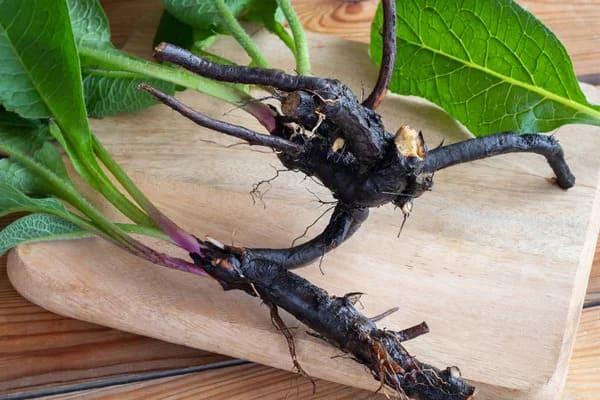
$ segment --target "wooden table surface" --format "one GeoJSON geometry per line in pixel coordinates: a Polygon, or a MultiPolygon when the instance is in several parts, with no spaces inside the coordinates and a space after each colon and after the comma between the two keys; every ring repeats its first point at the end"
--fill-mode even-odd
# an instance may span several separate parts
{"type": "MultiPolygon", "coordinates": [[[[55,315],[30,303],[15,292],[6,278],[6,257],[0,258],[0,399],[48,396],[52,398],[84,398],[219,399],[309,399],[352,399],[383,398],[385,397],[323,381],[317,382],[317,394],[313,396],[310,382],[293,374],[202,351],[166,343],[55,315]]],[[[529,0],[521,2],[552,28],[564,42],[573,58],[576,70],[581,79],[599,85],[600,67],[600,0],[574,0],[567,3],[556,0],[529,0]]],[[[597,250],[584,309],[570,366],[565,399],[600,399],[600,246],[597,250]]],[[[308,29],[367,42],[370,21],[377,1],[307,0],[294,0],[297,10],[308,29]]],[[[139,5],[140,0],[103,0],[111,21],[115,43],[120,44],[126,41],[132,25],[127,10],[139,5]]],[[[0,227],[10,220],[0,218],[0,227]]]]}

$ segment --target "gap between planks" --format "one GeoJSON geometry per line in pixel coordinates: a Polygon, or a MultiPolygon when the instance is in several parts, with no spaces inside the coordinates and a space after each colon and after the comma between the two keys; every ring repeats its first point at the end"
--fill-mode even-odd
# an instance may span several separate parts
{"type": "MultiPolygon", "coordinates": [[[[292,373],[254,364],[244,365],[154,380],[48,397],[46,400],[88,399],[95,400],[119,398],[153,400],[168,398],[174,400],[244,400],[249,399],[278,400],[291,398],[296,400],[313,399],[335,399],[339,400],[362,399],[382,400],[387,398],[382,394],[377,394],[317,379],[317,393],[313,396],[311,383],[306,379],[292,373]]],[[[600,382],[597,378],[600,374],[600,307],[586,309],[582,315],[564,397],[565,400],[597,400],[600,389],[600,382]]]]}

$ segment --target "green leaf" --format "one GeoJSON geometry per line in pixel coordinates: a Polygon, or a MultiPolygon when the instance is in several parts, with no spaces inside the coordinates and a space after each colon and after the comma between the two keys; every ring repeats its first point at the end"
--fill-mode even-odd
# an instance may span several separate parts
{"type": "Polygon", "coordinates": [[[64,132],[68,132],[68,142],[77,149],[91,154],[92,145],[83,98],[83,90],[80,77],[80,67],[66,3],[64,0],[0,0],[0,60],[0,101],[7,110],[13,111],[26,118],[44,118],[53,117],[64,132]]]}
{"type": "Polygon", "coordinates": [[[0,255],[2,255],[12,248],[22,244],[56,240],[60,240],[77,239],[92,236],[92,234],[83,230],[76,225],[60,217],[54,215],[39,213],[25,216],[15,221],[0,231],[0,255]]]}
{"type": "MultiPolygon", "coordinates": [[[[9,158],[0,160],[0,181],[9,185],[27,194],[44,195],[52,193],[54,188],[45,181],[22,165],[9,158]]],[[[59,152],[54,145],[49,142],[44,142],[37,150],[33,151],[32,159],[45,166],[61,178],[68,182],[69,178],[59,152]]]]}
{"type": "MultiPolygon", "coordinates": [[[[214,1],[200,0],[163,0],[163,4],[168,12],[182,22],[195,28],[200,28],[205,31],[212,30],[219,33],[228,33],[226,26],[222,23],[219,11],[214,1]]],[[[254,0],[225,0],[226,4],[235,16],[241,15],[254,0]]]]}
{"type": "MultiPolygon", "coordinates": [[[[72,214],[65,214],[65,217],[43,213],[34,213],[23,217],[15,221],[0,231],[0,256],[10,249],[22,244],[48,241],[80,239],[94,236],[98,232],[91,232],[85,229],[89,225],[84,221],[72,214]],[[75,222],[80,223],[82,227],[70,221],[64,218],[72,218],[75,222]]],[[[170,239],[161,231],[136,225],[128,224],[116,224],[124,231],[128,233],[143,235],[164,240],[170,239]]]]}
{"type": "Polygon", "coordinates": [[[270,32],[276,32],[285,21],[285,18],[281,10],[278,6],[276,0],[256,0],[251,2],[241,17],[242,19],[254,22],[265,26],[270,32]]]}
{"type": "Polygon", "coordinates": [[[4,131],[7,129],[16,129],[14,130],[22,129],[37,128],[44,125],[44,122],[34,119],[26,119],[19,116],[19,115],[6,110],[0,106],[0,130],[4,131]]]}
{"type": "Polygon", "coordinates": [[[107,18],[98,0],[67,0],[72,29],[78,46],[85,46],[99,48],[108,47],[112,47],[110,28],[107,18]]]}
{"type": "MultiPolygon", "coordinates": [[[[0,145],[16,150],[45,166],[67,181],[69,179],[61,157],[60,153],[51,142],[53,137],[49,134],[47,125],[34,120],[26,120],[6,112],[0,114],[0,145]]],[[[25,193],[42,195],[52,191],[46,182],[20,164],[9,158],[0,159],[0,181],[11,185],[25,193]]]]}
{"type": "MultiPolygon", "coordinates": [[[[179,20],[167,11],[164,11],[161,17],[159,25],[153,39],[153,46],[155,46],[162,42],[170,43],[186,49],[191,49],[194,44],[194,29],[189,25],[179,20]]],[[[209,31],[206,35],[201,35],[207,37],[211,35],[209,31]]]]}
{"type": "MultiPolygon", "coordinates": [[[[199,91],[221,99],[234,104],[238,104],[248,99],[246,94],[226,84],[216,82],[167,65],[160,65],[128,54],[113,47],[110,41],[110,32],[104,12],[98,0],[68,0],[69,10],[75,37],[78,44],[79,55],[83,69],[84,77],[100,73],[104,75],[103,83],[104,87],[133,87],[125,82],[106,84],[108,75],[115,74],[109,78],[118,79],[123,77],[149,80],[155,82],[160,80],[199,91]]],[[[126,96],[131,99],[138,92],[142,99],[147,99],[146,94],[139,91],[128,90],[126,96]]],[[[93,84],[87,82],[86,89],[100,90],[93,84]]],[[[88,94],[86,99],[92,99],[96,97],[88,94]]],[[[136,97],[136,102],[145,102],[148,100],[140,100],[136,97]]]]}
{"type": "MultiPolygon", "coordinates": [[[[223,23],[217,7],[213,1],[199,0],[162,0],[167,10],[163,15],[154,41],[155,45],[163,41],[175,44],[188,49],[205,49],[211,44],[217,34],[230,34],[227,26],[223,23]]],[[[272,32],[278,35],[289,47],[293,47],[293,40],[282,25],[285,19],[275,0],[226,0],[225,2],[235,17],[262,25],[272,32]]]]}
{"type": "MultiPolygon", "coordinates": [[[[513,0],[471,0],[459,2],[438,2],[430,0],[397,1],[397,60],[390,86],[391,91],[399,94],[421,96],[437,104],[465,125],[473,134],[480,136],[505,131],[532,132],[547,132],[567,123],[586,123],[600,125],[600,107],[588,103],[578,84],[570,59],[564,47],[553,33],[531,14],[520,7],[513,0]]],[[[382,11],[380,6],[373,23],[371,33],[371,56],[377,63],[381,59],[382,39],[382,11]]]]}
{"type": "MultiPolygon", "coordinates": [[[[218,35],[214,31],[209,29],[195,28],[178,20],[167,11],[164,11],[156,33],[153,40],[153,45],[155,46],[163,42],[170,43],[189,50],[198,55],[211,61],[223,64],[234,64],[232,61],[216,55],[205,50],[212,44],[218,35]]],[[[177,90],[182,89],[182,87],[178,87],[177,90]]]]}
{"type": "Polygon", "coordinates": [[[148,83],[166,93],[173,94],[175,90],[175,85],[164,81],[153,79],[149,79],[134,73],[106,70],[92,69],[86,71],[83,81],[84,85],[86,106],[90,117],[101,118],[123,112],[136,112],[148,107],[158,102],[153,97],[145,92],[137,89],[138,85],[143,82],[148,83]]]}
{"type": "MultiPolygon", "coordinates": [[[[115,70],[109,70],[97,68],[93,65],[83,65],[83,84],[85,96],[85,102],[89,117],[99,118],[124,112],[134,112],[158,103],[153,97],[144,92],[137,89],[137,85],[144,81],[149,83],[168,93],[173,93],[175,85],[154,79],[149,81],[144,75],[115,70]]],[[[107,18],[98,0],[68,0],[69,12],[74,36],[79,48],[91,48],[115,52],[121,52],[112,45],[110,40],[111,36],[107,18]]]]}
{"type": "Polygon", "coordinates": [[[14,187],[4,182],[0,182],[0,216],[3,216],[19,212],[35,212],[58,213],[63,213],[66,211],[63,205],[57,200],[53,198],[36,198],[28,196],[14,187]]]}
{"type": "Polygon", "coordinates": [[[46,124],[36,120],[30,120],[24,119],[12,113],[6,111],[0,114],[0,143],[10,146],[26,154],[31,154],[34,150],[39,148],[43,143],[52,139],[48,131],[46,124]]]}

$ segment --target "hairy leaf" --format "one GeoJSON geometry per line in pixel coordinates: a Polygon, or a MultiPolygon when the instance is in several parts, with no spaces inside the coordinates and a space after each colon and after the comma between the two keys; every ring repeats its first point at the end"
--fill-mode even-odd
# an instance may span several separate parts
{"type": "MultiPolygon", "coordinates": [[[[83,80],[86,106],[89,116],[99,118],[123,112],[135,112],[157,103],[153,97],[144,92],[137,89],[137,85],[144,81],[156,86],[167,93],[173,93],[175,85],[157,80],[148,80],[144,75],[127,72],[101,69],[84,63],[83,68],[83,80]]],[[[68,0],[69,12],[74,35],[79,48],[92,48],[121,53],[120,51],[114,48],[110,40],[110,29],[107,18],[98,0],[68,0]]]]}
{"type": "Polygon", "coordinates": [[[13,186],[3,182],[0,182],[0,216],[3,216],[19,212],[36,212],[59,213],[65,212],[64,206],[57,200],[53,198],[36,198],[28,196],[13,186]]]}
{"type": "MultiPolygon", "coordinates": [[[[161,17],[161,19],[153,40],[153,45],[155,46],[162,42],[170,43],[186,49],[191,49],[194,44],[194,30],[190,25],[183,22],[174,17],[170,12],[164,11],[161,17]]],[[[210,32],[204,36],[210,36],[210,32]]]]}
{"type": "Polygon", "coordinates": [[[100,48],[107,47],[112,47],[110,28],[107,18],[98,0],[68,0],[68,5],[72,28],[78,46],[84,46],[100,48]]]}
{"type": "Polygon", "coordinates": [[[87,70],[83,80],[85,93],[85,99],[89,117],[99,118],[124,112],[135,112],[143,109],[149,106],[156,104],[156,100],[145,92],[137,89],[138,85],[143,82],[148,83],[164,92],[171,94],[174,93],[175,85],[170,83],[154,79],[148,79],[136,74],[125,72],[92,69],[87,70]]]}
{"type": "MultiPolygon", "coordinates": [[[[174,44],[180,47],[185,48],[202,57],[211,61],[223,64],[234,64],[234,62],[207,51],[206,49],[211,46],[219,35],[210,29],[194,28],[171,15],[168,11],[164,11],[161,17],[161,20],[153,41],[153,45],[155,46],[162,42],[174,44]]],[[[177,90],[182,89],[178,86],[177,90]]]]}
{"type": "MultiPolygon", "coordinates": [[[[195,28],[210,29],[220,33],[227,33],[227,28],[222,25],[220,14],[216,5],[213,1],[199,0],[162,0],[167,11],[181,21],[195,28]]],[[[226,0],[225,2],[235,16],[241,15],[254,0],[226,0]]]]}
{"type": "Polygon", "coordinates": [[[81,151],[91,152],[91,138],[83,98],[83,90],[80,77],[80,67],[65,0],[47,0],[42,2],[33,0],[0,0],[0,60],[0,101],[6,109],[13,111],[26,118],[42,118],[53,117],[65,132],[69,132],[68,140],[70,144],[81,151]]]}
{"type": "Polygon", "coordinates": [[[56,240],[77,239],[91,236],[91,234],[83,230],[76,225],[60,217],[54,215],[38,213],[25,216],[15,221],[0,231],[0,256],[12,248],[22,244],[56,240]]]}
{"type": "MultiPolygon", "coordinates": [[[[0,182],[6,183],[27,194],[44,195],[53,192],[53,188],[45,181],[20,164],[9,158],[0,160],[0,182]]],[[[54,145],[49,142],[44,142],[37,149],[32,152],[31,158],[46,167],[64,180],[69,182],[69,178],[59,152],[54,145]]]]}
{"type": "Polygon", "coordinates": [[[43,143],[52,139],[48,131],[47,125],[37,120],[30,120],[24,119],[10,112],[4,112],[0,114],[0,144],[8,145],[26,154],[31,154],[34,150],[39,148],[43,143]]]}
{"type": "MultiPolygon", "coordinates": [[[[163,15],[159,29],[160,40],[180,45],[186,48],[205,49],[218,34],[229,34],[228,28],[224,25],[217,7],[213,1],[197,0],[162,0],[167,10],[163,15]],[[188,43],[191,39],[194,43],[188,43]]],[[[283,27],[282,23],[285,19],[275,0],[226,0],[225,2],[235,16],[241,19],[251,21],[262,25],[272,32],[277,34],[288,46],[293,45],[292,40],[283,27]]]]}
{"type": "MultiPolygon", "coordinates": [[[[390,90],[399,94],[421,96],[437,104],[460,121],[477,136],[506,131],[530,132],[549,131],[567,123],[581,123],[600,124],[600,107],[588,104],[577,82],[570,59],[564,47],[552,32],[531,14],[520,7],[513,0],[471,0],[460,2],[438,2],[430,0],[398,1],[397,27],[398,53],[390,90]]],[[[381,58],[382,40],[382,11],[380,6],[372,26],[371,37],[371,57],[378,62],[381,58]]]]}
{"type": "MultiPolygon", "coordinates": [[[[0,112],[0,146],[19,151],[53,171],[63,179],[69,180],[59,152],[51,142],[53,137],[49,134],[47,125],[35,120],[25,120],[13,114],[0,112]]],[[[0,181],[9,184],[26,193],[42,195],[51,191],[45,182],[21,165],[8,158],[0,159],[0,181]]]]}

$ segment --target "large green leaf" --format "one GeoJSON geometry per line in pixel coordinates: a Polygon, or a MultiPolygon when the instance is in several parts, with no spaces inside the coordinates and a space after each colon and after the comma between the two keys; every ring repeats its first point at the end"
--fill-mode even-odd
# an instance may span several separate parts
{"type": "Polygon", "coordinates": [[[90,69],[85,72],[83,81],[84,85],[86,106],[90,117],[100,118],[124,112],[135,112],[141,110],[157,103],[154,97],[143,91],[138,90],[137,87],[142,82],[148,83],[164,92],[172,94],[175,90],[175,85],[170,83],[155,79],[149,79],[139,75],[127,72],[100,70],[102,69],[90,69]]]}
{"type": "MultiPolygon", "coordinates": [[[[38,176],[22,165],[9,158],[0,160],[0,182],[6,183],[23,192],[28,194],[41,195],[52,193],[54,188],[49,185],[48,182],[38,176]]],[[[31,158],[40,164],[45,166],[65,181],[70,181],[60,154],[56,147],[51,142],[44,142],[36,149],[32,151],[31,158]]]]}
{"type": "MultiPolygon", "coordinates": [[[[198,0],[162,0],[167,10],[163,15],[157,34],[157,39],[173,43],[189,49],[205,49],[218,34],[229,34],[229,30],[223,22],[219,11],[214,1],[198,0]]],[[[225,0],[225,3],[236,17],[263,25],[270,31],[276,33],[289,47],[293,45],[293,41],[283,27],[282,23],[285,19],[275,0],[225,0]]]]}
{"type": "Polygon", "coordinates": [[[110,28],[107,18],[102,8],[97,0],[67,0],[73,33],[78,46],[85,46],[99,48],[108,47],[112,47],[110,28]]]}
{"type": "Polygon", "coordinates": [[[0,217],[14,213],[23,212],[36,212],[59,213],[64,213],[66,208],[57,200],[53,198],[38,198],[30,197],[13,186],[0,181],[0,217]]]}
{"type": "MultiPolygon", "coordinates": [[[[158,103],[155,99],[145,92],[137,89],[137,85],[144,81],[149,83],[168,93],[173,93],[175,85],[154,79],[149,81],[144,75],[128,72],[102,69],[93,64],[89,65],[83,64],[83,80],[86,106],[89,116],[99,118],[123,112],[134,112],[158,103]]],[[[111,35],[107,18],[98,0],[68,0],[69,12],[74,36],[79,49],[86,48],[98,49],[120,54],[120,50],[115,49],[110,40],[111,35]]]]}
{"type": "MultiPolygon", "coordinates": [[[[162,15],[153,40],[153,45],[155,46],[162,42],[170,43],[186,49],[191,49],[194,44],[194,29],[190,25],[183,22],[174,17],[172,14],[165,10],[162,15]]],[[[203,29],[200,35],[201,40],[204,40],[212,36],[212,31],[203,29]]]]}
{"type": "MultiPolygon", "coordinates": [[[[577,82],[570,59],[564,47],[552,32],[531,14],[520,7],[513,0],[470,0],[458,2],[425,0],[397,1],[397,59],[390,90],[398,94],[422,96],[439,105],[478,136],[504,131],[532,132],[549,131],[568,123],[581,123],[600,124],[600,107],[588,104],[577,82]]],[[[373,23],[371,34],[371,57],[378,62],[381,58],[382,40],[382,12],[380,7],[373,23]]]]}
{"type": "Polygon", "coordinates": [[[189,50],[198,55],[208,60],[222,64],[235,64],[230,60],[209,52],[206,49],[212,45],[219,35],[209,27],[205,29],[199,28],[193,28],[189,25],[177,19],[167,11],[164,11],[155,35],[153,39],[153,45],[155,46],[162,42],[170,43],[189,50]]]}
{"type": "Polygon", "coordinates": [[[47,129],[47,125],[37,120],[29,120],[22,118],[15,114],[5,111],[0,113],[0,143],[10,146],[24,153],[31,154],[34,149],[38,149],[43,143],[52,139],[47,129]]]}
{"type": "MultiPolygon", "coordinates": [[[[211,29],[220,33],[227,33],[227,29],[221,21],[221,17],[217,7],[214,1],[200,0],[163,0],[163,3],[168,12],[174,16],[179,20],[195,28],[200,28],[207,31],[211,29]]],[[[257,0],[226,0],[225,2],[235,16],[239,16],[248,8],[250,4],[257,0]]],[[[269,0],[258,0],[261,1],[271,1],[269,0]]]]}
{"type": "MultiPolygon", "coordinates": [[[[59,216],[46,213],[33,213],[25,216],[15,221],[0,231],[0,256],[10,249],[22,244],[54,240],[69,240],[85,238],[94,236],[97,232],[91,232],[68,220],[65,218],[71,219],[85,228],[88,224],[75,215],[62,214],[59,216]]],[[[133,234],[143,235],[164,240],[169,240],[165,234],[157,230],[129,224],[116,224],[124,231],[133,234]]]]}
{"type": "Polygon", "coordinates": [[[65,0],[0,0],[0,60],[0,101],[5,108],[27,118],[40,118],[53,117],[64,132],[68,132],[67,140],[75,148],[82,152],[91,153],[92,145],[83,98],[83,90],[80,76],[81,72],[67,7],[65,0]]]}
{"type": "Polygon", "coordinates": [[[78,239],[93,235],[83,230],[76,225],[64,219],[54,215],[39,213],[25,216],[15,221],[0,231],[0,255],[4,254],[8,250],[22,244],[55,240],[78,239]]]}
{"type": "MultiPolygon", "coordinates": [[[[0,146],[4,148],[13,149],[31,158],[49,169],[65,180],[69,179],[60,154],[56,147],[51,143],[52,137],[49,133],[47,125],[35,120],[26,120],[8,112],[0,113],[0,146]]],[[[9,158],[0,159],[0,181],[9,184],[26,193],[42,195],[52,191],[45,181],[20,164],[9,158]]]]}

